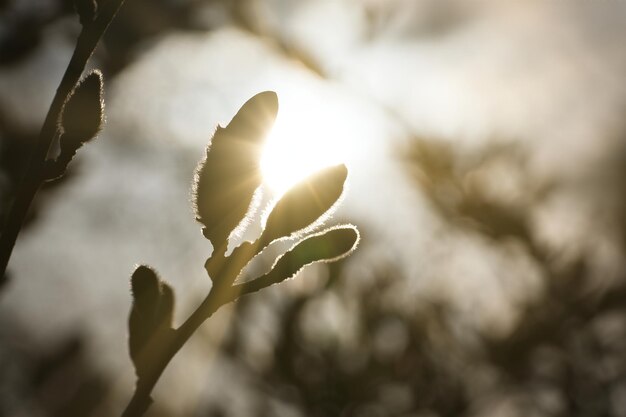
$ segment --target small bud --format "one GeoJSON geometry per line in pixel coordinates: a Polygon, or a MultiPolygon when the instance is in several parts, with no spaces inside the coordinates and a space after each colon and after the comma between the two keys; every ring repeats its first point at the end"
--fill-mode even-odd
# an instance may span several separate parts
{"type": "Polygon", "coordinates": [[[64,134],[61,143],[61,148],[62,152],[78,149],[83,144],[96,136],[102,128],[103,122],[103,110],[104,106],[103,97],[103,81],[101,71],[95,70],[90,73],[78,83],[64,105],[61,117],[61,127],[64,134]]]}
{"type": "Polygon", "coordinates": [[[274,206],[267,219],[262,237],[262,245],[265,246],[275,239],[289,236],[296,232],[309,229],[325,215],[337,202],[343,191],[348,172],[345,165],[341,164],[324,169],[312,175],[290,189],[274,206]]]}
{"type": "Polygon", "coordinates": [[[257,291],[295,276],[302,269],[308,265],[319,262],[334,262],[351,254],[357,247],[360,237],[358,230],[354,225],[340,225],[310,236],[300,241],[276,261],[271,271],[260,277],[242,284],[235,285],[235,294],[245,294],[257,291]]]}
{"type": "Polygon", "coordinates": [[[133,301],[129,315],[129,349],[131,358],[134,363],[137,375],[141,378],[149,372],[156,351],[163,346],[164,338],[171,334],[174,305],[174,293],[171,287],[159,278],[157,274],[152,268],[143,265],[137,267],[131,278],[131,290],[133,301]]]}

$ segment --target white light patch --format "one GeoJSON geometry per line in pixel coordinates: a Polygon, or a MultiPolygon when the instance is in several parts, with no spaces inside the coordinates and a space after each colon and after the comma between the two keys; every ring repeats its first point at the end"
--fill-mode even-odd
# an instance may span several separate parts
{"type": "Polygon", "coordinates": [[[261,160],[261,168],[265,182],[276,195],[282,195],[293,185],[319,170],[323,168],[345,162],[347,155],[347,142],[345,134],[347,130],[347,121],[342,118],[341,112],[334,112],[328,107],[323,107],[318,101],[305,103],[291,103],[287,100],[282,100],[279,94],[280,107],[276,122],[268,136],[261,160]]]}

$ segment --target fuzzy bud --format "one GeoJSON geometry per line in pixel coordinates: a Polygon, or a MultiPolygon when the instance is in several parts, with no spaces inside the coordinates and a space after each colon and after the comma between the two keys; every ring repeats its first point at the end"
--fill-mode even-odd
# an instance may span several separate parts
{"type": "Polygon", "coordinates": [[[90,73],[78,83],[64,105],[61,117],[61,127],[64,134],[61,143],[61,150],[74,151],[97,135],[101,129],[103,124],[104,107],[103,96],[103,81],[101,71],[95,70],[90,73]]]}

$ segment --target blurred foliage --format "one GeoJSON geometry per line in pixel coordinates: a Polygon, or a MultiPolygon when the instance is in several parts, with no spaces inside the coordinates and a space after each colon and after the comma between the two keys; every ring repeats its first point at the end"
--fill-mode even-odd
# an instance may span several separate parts
{"type": "Polygon", "coordinates": [[[107,396],[110,381],[93,366],[85,348],[85,336],[77,334],[63,338],[53,345],[48,345],[42,350],[38,343],[9,321],[3,319],[0,334],[0,396],[0,416],[33,415],[87,417],[99,415],[107,408],[107,396]]]}
{"type": "Polygon", "coordinates": [[[267,301],[261,297],[245,299],[237,305],[236,317],[223,346],[224,353],[249,373],[260,393],[257,398],[258,416],[272,416],[272,401],[284,402],[298,411],[297,416],[403,416],[413,412],[430,411],[442,416],[460,416],[467,409],[468,401],[462,382],[462,375],[455,374],[449,352],[437,349],[433,344],[431,335],[447,331],[440,315],[444,313],[441,306],[430,305],[424,315],[416,316],[383,300],[385,292],[397,277],[391,268],[381,273],[377,279],[357,292],[347,290],[341,281],[341,266],[331,266],[328,280],[312,292],[287,296],[276,315],[278,322],[277,335],[267,364],[259,366],[246,351],[255,348],[247,345],[246,327],[260,325],[247,323],[252,317],[249,312],[267,301]],[[330,297],[354,306],[345,325],[352,328],[343,331],[355,332],[349,342],[341,342],[342,336],[329,329],[321,330],[327,337],[311,338],[307,315],[322,316],[320,301],[330,297]]]}
{"type": "MultiPolygon", "coordinates": [[[[567,285],[549,290],[522,314],[519,324],[511,335],[498,339],[483,333],[478,348],[470,348],[455,336],[455,325],[446,319],[451,307],[437,303],[425,306],[416,316],[384,302],[386,288],[399,278],[381,273],[376,281],[357,293],[347,293],[340,287],[340,270],[333,270],[327,285],[308,294],[289,297],[276,314],[278,330],[268,363],[261,367],[248,352],[252,347],[245,333],[249,331],[251,317],[248,311],[255,309],[255,304],[269,303],[261,297],[246,299],[237,305],[237,317],[222,350],[253,379],[258,395],[255,399],[259,416],[272,415],[272,401],[288,404],[301,416],[405,416],[409,415],[446,416],[490,415],[498,410],[506,415],[569,416],[623,416],[626,383],[626,311],[623,302],[626,284],[598,298],[583,293],[580,286],[567,285]],[[319,300],[333,295],[348,303],[357,303],[358,307],[351,313],[357,321],[348,321],[356,330],[356,340],[350,344],[342,344],[336,338],[330,343],[304,336],[307,332],[306,316],[319,307],[319,300]]],[[[228,416],[228,404],[214,406],[228,416]]]]}

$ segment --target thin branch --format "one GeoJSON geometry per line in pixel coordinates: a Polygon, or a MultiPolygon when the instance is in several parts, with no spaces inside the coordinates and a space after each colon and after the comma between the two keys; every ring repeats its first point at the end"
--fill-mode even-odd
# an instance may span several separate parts
{"type": "Polygon", "coordinates": [[[216,312],[220,307],[233,301],[237,298],[238,294],[234,286],[214,284],[211,290],[203,302],[179,328],[175,330],[174,337],[163,347],[164,351],[159,357],[158,362],[151,364],[151,372],[148,377],[138,379],[133,396],[129,402],[121,417],[139,417],[143,415],[152,403],[151,393],[163,372],[173,358],[202,324],[216,312]]]}
{"type": "Polygon", "coordinates": [[[16,241],[31,204],[44,179],[43,172],[44,164],[50,148],[57,131],[57,123],[64,103],[81,77],[87,62],[92,55],[99,41],[125,0],[110,0],[103,4],[95,20],[84,26],[79,36],[74,52],[54,97],[41,130],[36,146],[17,192],[16,196],[5,222],[0,239],[0,276],[4,275],[16,241]]]}

